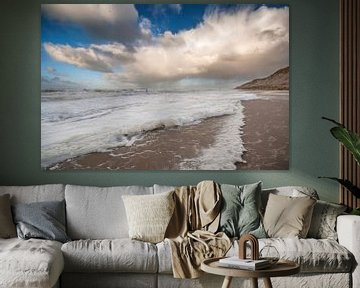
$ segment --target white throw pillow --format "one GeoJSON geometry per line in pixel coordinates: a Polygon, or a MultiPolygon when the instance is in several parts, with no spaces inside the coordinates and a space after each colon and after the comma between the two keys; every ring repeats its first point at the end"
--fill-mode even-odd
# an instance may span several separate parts
{"type": "Polygon", "coordinates": [[[126,195],[122,196],[126,212],[129,229],[129,238],[154,243],[161,242],[164,238],[165,233],[173,213],[175,205],[175,202],[173,196],[174,191],[152,195],[126,195]]]}

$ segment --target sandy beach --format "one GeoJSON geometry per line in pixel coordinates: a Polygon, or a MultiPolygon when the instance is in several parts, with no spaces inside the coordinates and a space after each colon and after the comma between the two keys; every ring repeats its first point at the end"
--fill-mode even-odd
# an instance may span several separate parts
{"type": "Polygon", "coordinates": [[[135,145],[128,147],[119,147],[114,149],[110,152],[92,153],[66,160],[56,164],[49,168],[51,170],[84,169],[103,169],[114,170],[125,169],[148,170],[170,170],[178,169],[181,159],[193,158],[201,152],[201,149],[207,148],[214,142],[216,133],[222,126],[225,117],[214,117],[206,120],[196,125],[177,127],[165,130],[161,129],[149,132],[145,135],[144,139],[137,141],[135,145]]]}
{"type": "MultiPolygon", "coordinates": [[[[100,170],[106,169],[111,170],[131,169],[138,170],[178,170],[182,160],[193,158],[201,154],[202,149],[208,148],[215,142],[215,136],[228,116],[211,118],[194,125],[155,130],[147,133],[142,140],[137,141],[136,145],[115,148],[108,152],[95,152],[69,159],[51,166],[47,170],[81,170],[85,169],[100,170]]],[[[245,124],[242,128],[242,137],[246,150],[242,158],[247,162],[242,164],[242,159],[235,163],[234,169],[241,170],[249,170],[266,169],[271,170],[288,169],[288,101],[284,100],[274,99],[272,100],[253,100],[243,101],[245,120],[245,124]]],[[[239,123],[239,138],[241,134],[241,128],[239,123]]]]}
{"type": "Polygon", "coordinates": [[[289,168],[289,116],[288,111],[289,103],[288,101],[273,99],[275,100],[252,100],[244,102],[245,125],[243,128],[243,139],[246,150],[243,157],[246,163],[237,163],[237,170],[285,170],[289,168]]]}

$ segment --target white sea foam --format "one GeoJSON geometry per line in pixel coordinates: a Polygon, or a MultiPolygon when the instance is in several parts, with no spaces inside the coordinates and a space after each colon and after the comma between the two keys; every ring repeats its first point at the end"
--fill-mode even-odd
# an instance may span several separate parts
{"type": "Polygon", "coordinates": [[[216,140],[210,147],[203,150],[198,157],[190,159],[183,159],[180,164],[180,169],[185,170],[236,170],[236,162],[243,162],[243,152],[247,149],[245,149],[241,135],[242,135],[242,127],[244,124],[243,106],[239,104],[239,108],[236,113],[226,118],[224,125],[216,136],[216,140]]]}
{"type": "Polygon", "coordinates": [[[259,98],[265,98],[269,95],[234,90],[222,91],[150,91],[143,90],[89,91],[48,91],[42,92],[41,122],[41,165],[45,167],[63,160],[91,152],[109,151],[112,147],[136,145],[146,132],[156,129],[194,124],[210,117],[226,115],[232,115],[218,137],[214,146],[203,152],[198,159],[184,159],[181,164],[183,169],[235,169],[227,164],[219,164],[221,168],[212,166],[214,157],[228,163],[240,160],[244,149],[238,128],[243,124],[243,118],[241,101],[259,98]]]}

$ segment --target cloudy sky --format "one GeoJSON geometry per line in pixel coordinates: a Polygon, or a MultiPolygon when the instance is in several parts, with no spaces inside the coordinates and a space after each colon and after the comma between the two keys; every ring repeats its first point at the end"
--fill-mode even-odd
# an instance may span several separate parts
{"type": "Polygon", "coordinates": [[[42,89],[77,88],[96,88],[107,89],[149,87],[166,88],[170,87],[215,86],[233,87],[251,79],[266,76],[281,68],[289,65],[289,7],[282,5],[214,5],[172,4],[141,5],[125,4],[43,4],[41,16],[42,47],[41,52],[41,65],[42,89]]]}

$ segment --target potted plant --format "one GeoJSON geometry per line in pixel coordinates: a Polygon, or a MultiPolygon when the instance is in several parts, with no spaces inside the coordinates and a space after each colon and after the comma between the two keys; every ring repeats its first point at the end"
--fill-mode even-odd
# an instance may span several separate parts
{"type": "MultiPolygon", "coordinates": [[[[336,124],[336,126],[330,129],[330,131],[334,138],[335,138],[343,144],[345,148],[349,150],[353,156],[359,166],[360,164],[360,136],[354,132],[349,130],[342,124],[332,119],[325,117],[321,118],[336,124]]],[[[360,198],[360,188],[355,185],[347,179],[342,179],[334,177],[318,177],[321,178],[325,178],[333,180],[338,182],[353,194],[356,198],[360,198]]],[[[360,207],[358,207],[353,209],[352,214],[360,215],[360,207]]]]}

